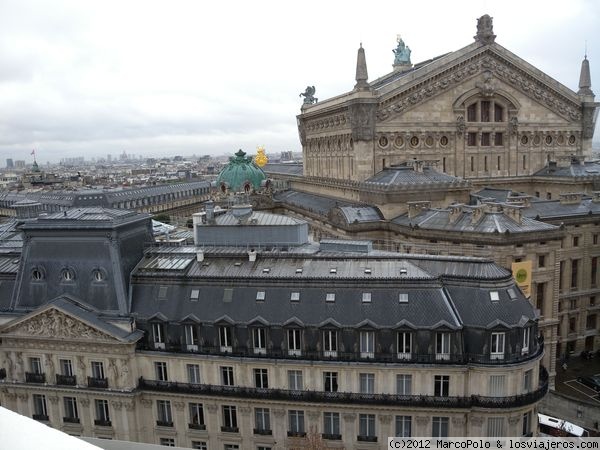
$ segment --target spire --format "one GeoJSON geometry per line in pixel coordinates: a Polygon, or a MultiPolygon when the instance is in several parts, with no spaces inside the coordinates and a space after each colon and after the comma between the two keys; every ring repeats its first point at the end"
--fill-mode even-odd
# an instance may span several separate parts
{"type": "Polygon", "coordinates": [[[591,82],[589,62],[586,54],[582,62],[580,75],[578,95],[586,96],[591,95],[589,96],[594,96],[593,90],[592,92],[591,87],[591,82]]]}
{"type": "Polygon", "coordinates": [[[365,52],[363,48],[361,42],[357,57],[356,74],[356,84],[354,88],[356,90],[368,90],[369,88],[368,79],[368,75],[366,61],[365,52]]]}

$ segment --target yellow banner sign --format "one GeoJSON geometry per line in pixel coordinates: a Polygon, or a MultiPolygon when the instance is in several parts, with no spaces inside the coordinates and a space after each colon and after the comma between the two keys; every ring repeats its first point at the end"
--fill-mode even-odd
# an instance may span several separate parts
{"type": "Polygon", "coordinates": [[[516,262],[512,263],[512,273],[516,283],[522,291],[524,295],[529,299],[531,295],[532,265],[532,261],[524,261],[520,262],[516,262]]]}

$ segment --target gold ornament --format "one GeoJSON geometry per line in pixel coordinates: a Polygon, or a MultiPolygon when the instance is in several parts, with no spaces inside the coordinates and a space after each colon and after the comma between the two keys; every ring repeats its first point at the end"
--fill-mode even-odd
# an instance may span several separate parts
{"type": "Polygon", "coordinates": [[[256,165],[262,168],[264,166],[268,163],[268,158],[265,154],[265,150],[263,146],[258,146],[257,149],[257,153],[254,159],[256,165]]]}

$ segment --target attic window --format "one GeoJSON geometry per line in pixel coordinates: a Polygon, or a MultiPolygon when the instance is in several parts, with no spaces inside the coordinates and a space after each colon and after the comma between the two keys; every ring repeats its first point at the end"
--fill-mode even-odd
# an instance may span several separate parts
{"type": "Polygon", "coordinates": [[[290,299],[290,301],[295,302],[299,302],[300,300],[300,293],[298,292],[291,292],[290,299]]]}
{"type": "Polygon", "coordinates": [[[158,295],[158,299],[162,299],[163,300],[167,298],[168,286],[160,286],[159,288],[158,295]]]}
{"type": "Polygon", "coordinates": [[[399,293],[399,303],[408,303],[408,293],[399,293]]]}
{"type": "Polygon", "coordinates": [[[262,273],[268,273],[270,272],[270,268],[263,268],[262,273]]]}
{"type": "Polygon", "coordinates": [[[230,303],[232,300],[233,289],[231,288],[225,288],[223,292],[223,302],[228,303],[230,303]]]}
{"type": "Polygon", "coordinates": [[[303,270],[302,268],[297,268],[296,270],[296,274],[302,274],[303,270]]]}
{"type": "Polygon", "coordinates": [[[499,299],[499,295],[498,291],[490,291],[490,300],[493,302],[497,302],[501,299],[499,299]]]}
{"type": "Polygon", "coordinates": [[[38,281],[45,279],[42,271],[38,269],[34,269],[31,275],[33,280],[38,281]]]}
{"type": "Polygon", "coordinates": [[[365,268],[364,271],[365,274],[371,274],[372,272],[371,268],[365,268]]]}
{"type": "Polygon", "coordinates": [[[402,275],[406,275],[407,273],[407,269],[405,268],[401,268],[400,270],[400,274],[402,275]]]}
{"type": "Polygon", "coordinates": [[[509,288],[508,290],[507,288],[507,293],[509,297],[511,300],[515,300],[517,297],[515,290],[513,288],[509,288]]]}
{"type": "Polygon", "coordinates": [[[337,272],[337,268],[330,268],[330,274],[336,274],[337,272]]]}
{"type": "Polygon", "coordinates": [[[335,293],[327,293],[326,296],[326,302],[335,302],[335,293]]]}
{"type": "Polygon", "coordinates": [[[362,303],[371,303],[371,293],[369,292],[363,292],[362,295],[362,303]]]}
{"type": "Polygon", "coordinates": [[[199,289],[192,289],[190,295],[190,300],[193,301],[198,301],[199,297],[199,289]]]}
{"type": "Polygon", "coordinates": [[[264,301],[265,299],[265,291],[257,291],[256,296],[256,301],[264,301]]]}

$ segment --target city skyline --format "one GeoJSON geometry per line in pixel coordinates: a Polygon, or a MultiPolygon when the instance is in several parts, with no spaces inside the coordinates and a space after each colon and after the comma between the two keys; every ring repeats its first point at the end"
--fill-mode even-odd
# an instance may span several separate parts
{"type": "Polygon", "coordinates": [[[391,71],[396,37],[399,33],[412,51],[413,64],[463,47],[472,42],[477,17],[488,12],[493,18],[497,42],[576,92],[580,67],[586,48],[592,72],[592,90],[600,78],[600,39],[593,31],[600,14],[600,5],[586,0],[570,3],[567,10],[560,2],[489,2],[462,2],[460,6],[431,1],[418,5],[382,4],[388,11],[383,15],[379,9],[367,10],[363,3],[321,4],[314,2],[288,5],[285,10],[277,3],[265,2],[262,8],[242,3],[206,6],[182,1],[166,5],[158,2],[98,3],[56,2],[50,7],[40,2],[4,2],[0,9],[0,129],[0,162],[8,159],[32,161],[31,150],[35,149],[39,163],[84,155],[88,160],[126,152],[151,156],[172,155],[232,154],[239,147],[252,154],[258,145],[265,145],[267,152],[300,151],[296,120],[302,101],[298,94],[308,85],[316,86],[316,96],[322,100],[353,89],[357,47],[364,46],[371,81],[391,71]]]}

